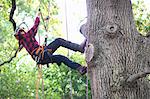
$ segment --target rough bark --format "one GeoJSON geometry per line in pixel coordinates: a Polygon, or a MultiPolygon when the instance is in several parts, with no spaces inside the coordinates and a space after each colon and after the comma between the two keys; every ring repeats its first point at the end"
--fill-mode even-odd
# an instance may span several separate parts
{"type": "Polygon", "coordinates": [[[93,99],[149,99],[150,95],[149,86],[148,80],[143,78],[149,73],[148,69],[150,65],[150,38],[142,37],[137,31],[134,23],[132,9],[130,0],[87,0],[88,18],[85,26],[87,31],[86,37],[87,35],[89,43],[94,44],[94,56],[90,62],[88,63],[91,82],[91,86],[92,96],[93,99]]]}

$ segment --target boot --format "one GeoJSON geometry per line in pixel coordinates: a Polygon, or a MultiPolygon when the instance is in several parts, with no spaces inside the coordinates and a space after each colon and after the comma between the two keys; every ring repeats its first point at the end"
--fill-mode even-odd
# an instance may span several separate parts
{"type": "Polygon", "coordinates": [[[78,72],[82,75],[85,75],[83,74],[87,73],[87,67],[81,66],[77,68],[78,72]]]}
{"type": "Polygon", "coordinates": [[[84,53],[86,44],[87,43],[87,39],[86,39],[80,44],[80,48],[81,48],[83,52],[81,53],[84,53]]]}

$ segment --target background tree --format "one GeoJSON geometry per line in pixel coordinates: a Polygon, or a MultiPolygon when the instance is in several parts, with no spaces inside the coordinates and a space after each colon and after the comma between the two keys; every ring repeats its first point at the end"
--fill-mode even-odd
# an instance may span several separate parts
{"type": "Polygon", "coordinates": [[[85,26],[85,34],[89,39],[89,43],[94,44],[94,56],[88,65],[90,66],[89,68],[91,84],[92,99],[149,99],[150,96],[149,91],[149,84],[148,80],[143,78],[150,73],[149,69],[150,63],[150,39],[148,35],[144,37],[138,33],[135,24],[133,17],[131,1],[129,0],[87,0],[87,7],[88,15],[87,22],[85,26]]]}

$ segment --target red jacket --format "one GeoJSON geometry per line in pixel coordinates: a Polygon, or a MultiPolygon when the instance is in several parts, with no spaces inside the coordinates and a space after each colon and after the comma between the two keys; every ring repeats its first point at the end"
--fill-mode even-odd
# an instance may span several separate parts
{"type": "Polygon", "coordinates": [[[39,45],[36,39],[35,40],[35,36],[37,33],[38,27],[40,22],[40,18],[38,17],[36,17],[33,27],[28,31],[26,32],[23,30],[22,29],[17,32],[15,36],[18,41],[19,41],[19,45],[23,45],[23,47],[27,50],[30,55],[31,55],[33,50],[38,47],[39,47],[39,45]],[[23,32],[24,32],[24,34],[20,33],[23,32]]]}

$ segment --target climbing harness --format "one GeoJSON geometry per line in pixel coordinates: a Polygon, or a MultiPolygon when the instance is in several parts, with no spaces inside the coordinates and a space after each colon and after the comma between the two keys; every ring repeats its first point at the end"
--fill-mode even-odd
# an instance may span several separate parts
{"type": "Polygon", "coordinates": [[[45,49],[45,48],[44,44],[43,46],[39,46],[39,47],[34,49],[31,53],[32,56],[38,64],[40,61],[41,60],[45,59],[44,58],[44,55],[47,51],[48,54],[52,52],[52,49],[45,49]]]}

